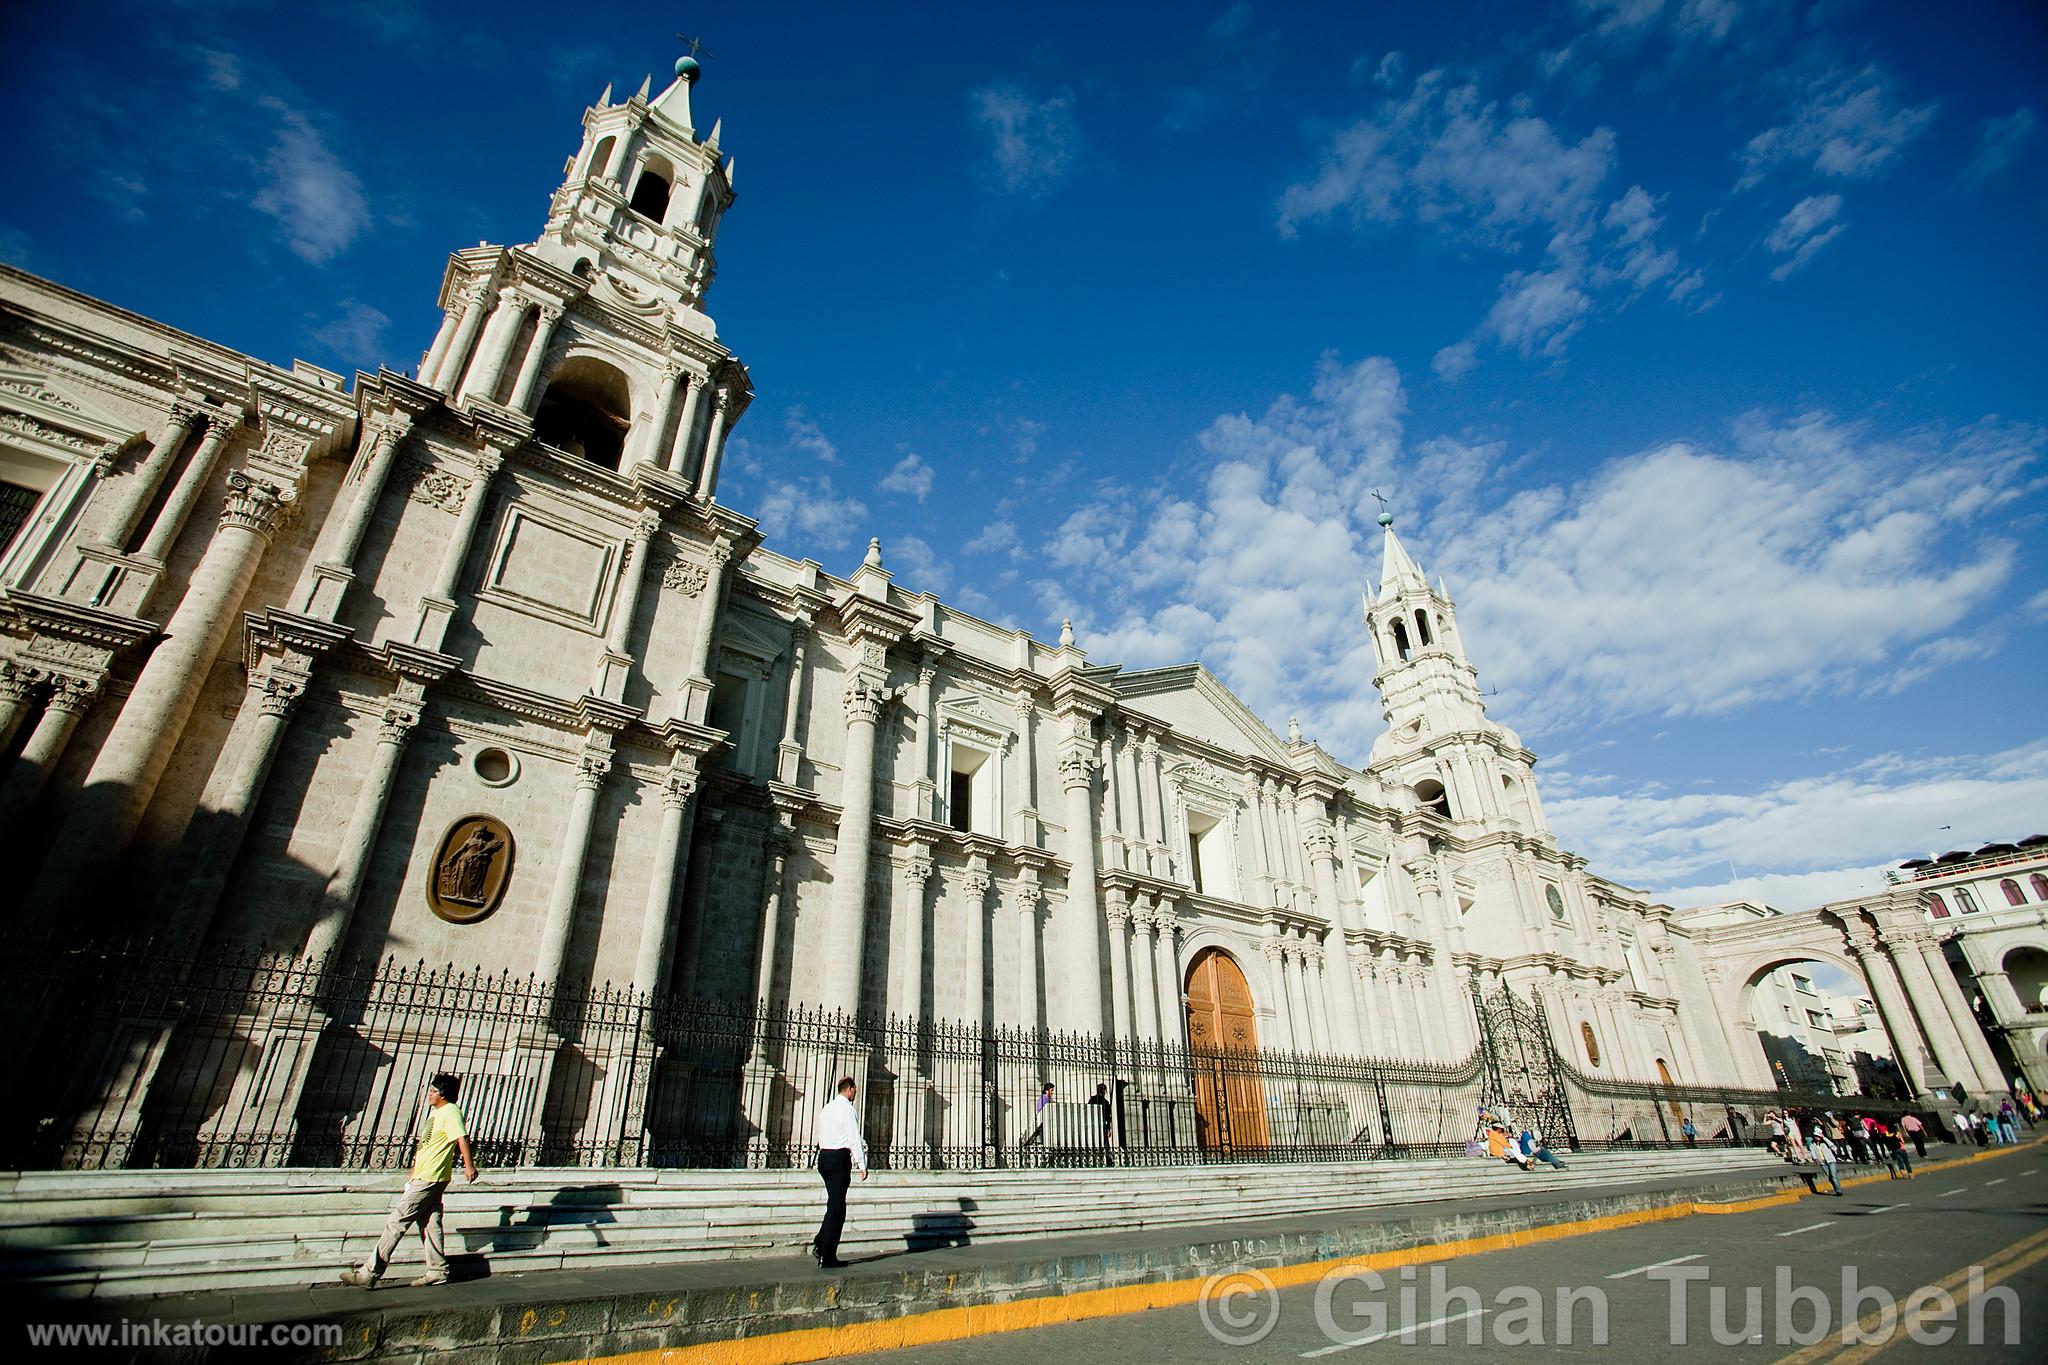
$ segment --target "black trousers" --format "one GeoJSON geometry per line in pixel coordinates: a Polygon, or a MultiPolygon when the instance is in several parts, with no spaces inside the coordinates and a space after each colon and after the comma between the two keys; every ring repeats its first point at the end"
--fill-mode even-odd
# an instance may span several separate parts
{"type": "Polygon", "coordinates": [[[843,1149],[821,1149],[818,1155],[818,1169],[825,1186],[827,1197],[826,1211],[815,1238],[817,1254],[826,1261],[835,1259],[846,1215],[846,1198],[852,1175],[851,1151],[843,1149]]]}

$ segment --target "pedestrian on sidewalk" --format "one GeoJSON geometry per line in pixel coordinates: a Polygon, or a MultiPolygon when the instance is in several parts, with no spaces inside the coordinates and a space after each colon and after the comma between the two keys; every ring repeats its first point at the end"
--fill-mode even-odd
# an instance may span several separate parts
{"type": "Polygon", "coordinates": [[[837,1251],[846,1215],[846,1197],[855,1168],[864,1182],[869,1170],[858,1114],[853,1103],[858,1088],[852,1077],[844,1077],[838,1083],[836,1096],[821,1109],[817,1129],[817,1165],[826,1190],[827,1207],[810,1249],[821,1269],[837,1269],[847,1264],[838,1258],[837,1251]]]}
{"type": "Polygon", "coordinates": [[[2001,1142],[2005,1145],[2017,1145],[2017,1137],[2015,1115],[2012,1103],[2009,1099],[2001,1102],[1997,1115],[1997,1120],[2001,1142]]]}
{"type": "Polygon", "coordinates": [[[1783,1157],[1785,1153],[1785,1141],[1786,1131],[1784,1121],[1777,1110],[1769,1110],[1766,1115],[1769,1138],[1768,1149],[1773,1155],[1783,1157]]]}
{"type": "Polygon", "coordinates": [[[1099,1113],[1102,1159],[1105,1166],[1112,1164],[1112,1114],[1107,1085],[1099,1083],[1088,1104],[1099,1113]]]}
{"type": "Polygon", "coordinates": [[[1696,1146],[1697,1138],[1697,1130],[1692,1118],[1689,1114],[1684,1119],[1681,1126],[1681,1133],[1683,1137],[1685,1146],[1689,1148],[1696,1146]]]}
{"type": "Polygon", "coordinates": [[[1916,1155],[1924,1161],[1926,1154],[1926,1132],[1924,1124],[1917,1115],[1909,1112],[1902,1117],[1900,1126],[1915,1148],[1916,1155]]]}
{"type": "Polygon", "coordinates": [[[435,1076],[425,1092],[428,1116],[407,1181],[392,1206],[377,1244],[361,1267],[341,1274],[343,1284],[366,1289],[374,1288],[389,1265],[408,1227],[419,1225],[424,1247],[425,1273],[410,1282],[414,1288],[448,1283],[450,1271],[444,1240],[443,1195],[452,1178],[454,1162],[459,1154],[467,1182],[475,1182],[477,1174],[462,1113],[456,1102],[459,1078],[445,1072],[435,1076]]]}
{"type": "Polygon", "coordinates": [[[1817,1129],[1808,1145],[1808,1151],[1813,1160],[1819,1163],[1830,1182],[1832,1193],[1837,1197],[1841,1197],[1843,1193],[1838,1180],[1838,1153],[1832,1141],[1817,1129]]]}

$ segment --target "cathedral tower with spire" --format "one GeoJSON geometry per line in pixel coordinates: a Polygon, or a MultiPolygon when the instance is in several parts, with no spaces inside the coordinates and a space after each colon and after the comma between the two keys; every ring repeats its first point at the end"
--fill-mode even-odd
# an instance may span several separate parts
{"type": "Polygon", "coordinates": [[[1382,513],[1378,520],[1384,531],[1381,582],[1365,596],[1365,618],[1379,663],[1374,682],[1381,693],[1388,730],[1375,745],[1370,765],[1421,808],[1452,822],[1511,827],[1531,835],[1548,837],[1532,774],[1534,758],[1513,730],[1487,718],[1475,668],[1467,657],[1457,626],[1455,606],[1441,580],[1433,587],[1395,533],[1391,514],[1382,513]]]}

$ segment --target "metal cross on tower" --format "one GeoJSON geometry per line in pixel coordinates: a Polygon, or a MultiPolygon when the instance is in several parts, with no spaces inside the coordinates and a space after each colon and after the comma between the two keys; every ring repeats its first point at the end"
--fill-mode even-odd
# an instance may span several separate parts
{"type": "Polygon", "coordinates": [[[685,43],[689,49],[688,55],[695,59],[708,59],[715,58],[714,54],[703,48],[701,38],[682,34],[677,34],[678,41],[685,43]]]}
{"type": "Polygon", "coordinates": [[[1388,506],[1388,501],[1376,488],[1371,495],[1380,505],[1382,512],[1386,510],[1388,506]]]}

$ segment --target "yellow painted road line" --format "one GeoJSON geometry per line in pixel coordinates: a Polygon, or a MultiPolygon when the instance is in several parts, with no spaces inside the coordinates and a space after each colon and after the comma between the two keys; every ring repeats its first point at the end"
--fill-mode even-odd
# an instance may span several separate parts
{"type": "Polygon", "coordinates": [[[1947,1323],[1960,1314],[1965,1306],[1988,1289],[2048,1258],[2048,1230],[2043,1230],[2005,1248],[1987,1260],[1960,1269],[1931,1286],[1951,1294],[1970,1280],[1973,1269],[1982,1277],[1963,1295],[1954,1299],[1953,1307],[1938,1313],[1930,1305],[1902,1315],[1896,1305],[1868,1313],[1856,1323],[1778,1361],[1776,1365],[1858,1365],[1902,1340],[1911,1341],[1910,1331],[1935,1316],[1947,1323]],[[1842,1343],[1846,1336],[1866,1337],[1878,1329],[1887,1316],[1894,1316],[1895,1328],[1883,1341],[1842,1343]]]}
{"type": "MultiPolygon", "coordinates": [[[[1208,1278],[1137,1284],[911,1314],[888,1320],[802,1329],[737,1339],[586,1358],[577,1365],[799,1365],[803,1362],[931,1344],[1197,1303],[1208,1278]]],[[[1332,1272],[1345,1269],[1383,1271],[1707,1214],[1736,1214],[1789,1205],[1813,1196],[1801,1188],[1773,1195],[1726,1202],[1682,1200],[1645,1209],[1391,1251],[1262,1269],[1261,1273],[1277,1289],[1314,1283],[1332,1272]]],[[[1943,1169],[2035,1148],[1993,1149],[1943,1163],[1943,1169]]],[[[1844,1187],[1877,1179],[1843,1180],[1844,1187]]]]}

